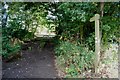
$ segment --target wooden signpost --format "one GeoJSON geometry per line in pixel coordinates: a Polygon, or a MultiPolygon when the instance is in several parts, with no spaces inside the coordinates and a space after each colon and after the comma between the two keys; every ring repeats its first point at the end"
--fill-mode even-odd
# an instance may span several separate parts
{"type": "Polygon", "coordinates": [[[95,73],[96,73],[100,72],[98,70],[99,61],[100,57],[100,41],[99,28],[99,23],[100,15],[99,14],[95,14],[95,16],[90,19],[90,23],[91,22],[95,21],[95,73]]]}

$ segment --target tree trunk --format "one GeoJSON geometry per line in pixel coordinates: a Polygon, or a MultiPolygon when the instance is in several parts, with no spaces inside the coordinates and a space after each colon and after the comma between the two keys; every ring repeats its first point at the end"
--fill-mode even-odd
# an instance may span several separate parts
{"type": "Polygon", "coordinates": [[[103,17],[104,9],[104,0],[101,0],[100,5],[100,16],[103,17]]]}
{"type": "Polygon", "coordinates": [[[101,0],[100,5],[100,29],[101,27],[100,32],[100,42],[101,40],[100,45],[102,45],[102,27],[103,25],[102,18],[104,14],[104,0],[101,0]]]}

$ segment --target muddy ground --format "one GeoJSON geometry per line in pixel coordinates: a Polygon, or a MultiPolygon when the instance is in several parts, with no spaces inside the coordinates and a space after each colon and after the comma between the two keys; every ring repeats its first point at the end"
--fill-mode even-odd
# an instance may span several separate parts
{"type": "Polygon", "coordinates": [[[37,42],[32,42],[28,44],[29,46],[30,47],[24,50],[21,50],[22,57],[16,60],[14,60],[14,59],[8,62],[3,61],[2,66],[3,70],[2,71],[2,77],[5,78],[56,78],[57,76],[57,74],[54,63],[53,45],[47,44],[43,47],[45,48],[40,49],[42,48],[39,48],[39,43],[37,42]]]}

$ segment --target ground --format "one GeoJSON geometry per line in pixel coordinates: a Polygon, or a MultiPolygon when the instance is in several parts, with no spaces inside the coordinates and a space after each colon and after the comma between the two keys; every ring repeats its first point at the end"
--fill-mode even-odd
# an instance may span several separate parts
{"type": "Polygon", "coordinates": [[[57,77],[57,73],[55,68],[54,61],[53,48],[52,46],[48,44],[42,49],[41,50],[38,46],[40,45],[36,42],[32,43],[29,44],[33,47],[31,49],[29,45],[29,49],[25,50],[22,50],[22,57],[20,59],[11,61],[12,62],[3,62],[3,69],[2,74],[3,72],[3,78],[53,78],[57,77]]]}
{"type": "Polygon", "coordinates": [[[106,50],[103,57],[103,60],[100,61],[100,64],[98,70],[100,71],[96,74],[90,72],[93,72],[90,70],[86,72],[85,72],[81,75],[89,78],[119,78],[118,67],[119,66],[118,61],[119,60],[118,57],[118,46],[119,48],[118,44],[110,44],[109,48],[107,49],[106,50]]]}
{"type": "MultiPolygon", "coordinates": [[[[3,78],[54,78],[63,77],[65,76],[63,72],[61,72],[55,63],[54,49],[53,44],[49,43],[47,43],[42,49],[38,46],[40,45],[39,42],[30,42],[30,43],[26,45],[30,47],[24,48],[21,51],[22,57],[16,60],[13,60],[9,62],[4,62],[3,60],[3,69],[2,74],[3,72],[3,78]]],[[[99,68],[100,72],[96,75],[90,71],[90,70],[81,74],[81,76],[89,78],[94,77],[94,78],[97,77],[102,78],[100,77],[107,78],[118,78],[118,49],[118,45],[111,45],[111,47],[105,52],[104,59],[107,62],[102,63],[99,68]]]]}
{"type": "MultiPolygon", "coordinates": [[[[104,51],[104,56],[102,58],[104,59],[100,60],[100,64],[98,69],[99,71],[97,74],[93,73],[93,70],[89,70],[84,72],[80,75],[80,78],[119,78],[118,67],[119,66],[118,61],[119,60],[118,57],[118,46],[119,48],[118,44],[110,44],[108,49],[106,49],[105,53],[104,51]]],[[[58,68],[57,71],[58,69],[58,75],[61,77],[65,77],[65,73],[63,72],[58,68]]]]}
{"type": "Polygon", "coordinates": [[[103,77],[115,78],[118,78],[118,64],[119,66],[118,62],[119,58],[118,60],[118,46],[119,48],[118,44],[110,44],[109,50],[108,48],[106,51],[104,57],[104,61],[107,61],[100,65],[101,74],[103,75],[103,77]],[[104,73],[103,74],[103,72],[104,72],[104,73]]]}

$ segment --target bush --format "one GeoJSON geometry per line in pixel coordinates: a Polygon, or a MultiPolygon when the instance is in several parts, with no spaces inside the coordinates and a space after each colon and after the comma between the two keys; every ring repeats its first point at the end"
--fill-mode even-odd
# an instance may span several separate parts
{"type": "Polygon", "coordinates": [[[89,37],[86,38],[85,42],[89,48],[91,50],[95,51],[95,33],[91,33],[89,36],[89,37]]]}
{"type": "Polygon", "coordinates": [[[55,53],[57,60],[57,65],[63,68],[61,69],[64,71],[66,71],[68,77],[69,74],[69,77],[75,77],[80,76],[78,75],[82,73],[82,72],[90,69],[93,68],[94,53],[93,51],[89,51],[88,48],[83,47],[79,45],[73,44],[68,41],[60,41],[60,43],[55,49],[55,53]]]}
{"type": "Polygon", "coordinates": [[[20,49],[20,44],[19,44],[17,39],[9,39],[9,38],[5,36],[3,37],[2,48],[2,53],[3,59],[7,59],[12,56],[16,54],[17,54],[20,49]]]}

